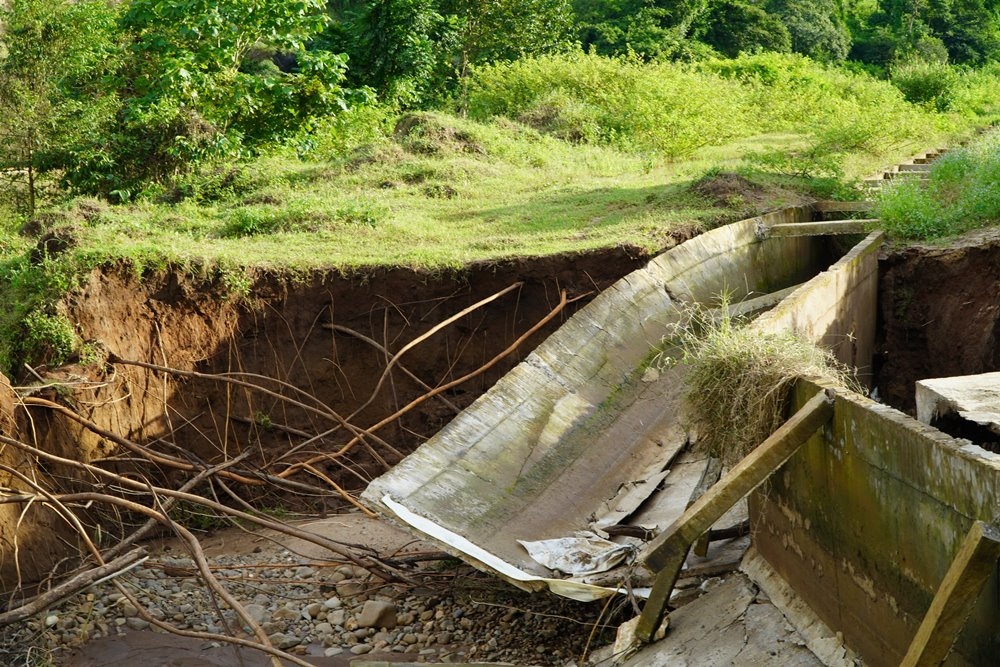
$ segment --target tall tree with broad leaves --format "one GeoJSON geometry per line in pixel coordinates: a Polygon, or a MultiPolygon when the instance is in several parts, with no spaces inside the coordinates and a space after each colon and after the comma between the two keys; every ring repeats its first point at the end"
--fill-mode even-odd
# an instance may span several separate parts
{"type": "Polygon", "coordinates": [[[72,168],[73,147],[86,137],[101,135],[117,108],[117,98],[103,89],[103,80],[116,66],[119,51],[115,38],[116,9],[99,0],[9,0],[0,11],[2,55],[0,59],[0,112],[5,118],[0,145],[0,168],[18,192],[23,192],[22,206],[30,216],[34,213],[39,192],[38,177],[41,172],[72,168]]]}
{"type": "Polygon", "coordinates": [[[822,62],[837,62],[845,60],[850,50],[851,36],[842,15],[841,9],[835,0],[768,0],[765,6],[768,12],[780,18],[790,33],[792,50],[822,62]]]}
{"type": "Polygon", "coordinates": [[[331,52],[307,50],[307,42],[323,28],[328,19],[322,0],[132,0],[118,23],[129,45],[113,86],[120,91],[122,105],[113,137],[98,137],[100,143],[82,147],[78,168],[67,174],[71,184],[79,190],[96,192],[123,200],[132,197],[136,185],[148,179],[163,179],[210,156],[240,155],[299,131],[315,118],[346,107],[342,83],[347,58],[331,52]]]}

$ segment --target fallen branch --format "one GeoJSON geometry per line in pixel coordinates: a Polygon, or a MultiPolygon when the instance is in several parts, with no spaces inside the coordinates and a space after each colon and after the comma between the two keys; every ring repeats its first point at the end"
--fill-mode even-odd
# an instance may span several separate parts
{"type": "Polygon", "coordinates": [[[43,593],[38,595],[16,608],[0,614],[0,626],[18,622],[56,605],[68,598],[92,586],[121,575],[144,562],[148,557],[146,550],[142,548],[137,548],[103,565],[81,572],[43,593]]]}
{"type": "MultiPolygon", "coordinates": [[[[566,291],[562,290],[560,296],[560,300],[554,309],[541,320],[523,334],[509,346],[484,365],[469,373],[448,383],[441,385],[413,400],[407,405],[381,420],[376,424],[363,431],[363,435],[368,435],[392,422],[434,396],[462,384],[475,377],[484,373],[520,347],[526,340],[559,314],[570,303],[582,297],[567,299],[566,291]]],[[[281,477],[287,477],[307,465],[311,465],[324,460],[341,456],[351,450],[360,440],[360,436],[356,436],[334,453],[316,456],[306,461],[294,464],[277,475],[281,477]]]]}

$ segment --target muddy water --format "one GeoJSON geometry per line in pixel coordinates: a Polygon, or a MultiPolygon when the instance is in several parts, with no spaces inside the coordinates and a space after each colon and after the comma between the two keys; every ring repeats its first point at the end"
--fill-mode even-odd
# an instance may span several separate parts
{"type": "MultiPolygon", "coordinates": [[[[270,667],[269,658],[260,652],[233,646],[209,646],[202,640],[145,631],[135,631],[121,636],[104,638],[92,642],[62,663],[63,667],[270,667]]],[[[394,653],[381,653],[370,656],[356,656],[345,650],[344,654],[332,657],[322,657],[322,647],[311,647],[316,655],[299,656],[316,667],[346,667],[371,661],[392,662],[412,661],[417,656],[394,653]]]]}

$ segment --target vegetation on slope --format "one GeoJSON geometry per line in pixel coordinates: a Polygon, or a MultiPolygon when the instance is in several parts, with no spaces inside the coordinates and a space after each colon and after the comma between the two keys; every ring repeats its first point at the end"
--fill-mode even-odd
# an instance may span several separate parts
{"type": "MultiPolygon", "coordinates": [[[[173,266],[219,278],[239,297],[258,268],[360,270],[371,265],[401,265],[435,271],[484,260],[578,251],[623,244],[654,252],[699,229],[809,196],[854,197],[854,181],[911,153],[964,136],[996,118],[1000,98],[990,42],[968,24],[943,32],[941,8],[813,3],[712,0],[646,5],[634,14],[596,0],[506,0],[486,6],[471,0],[370,0],[329,5],[315,0],[132,0],[123,4],[94,0],[12,0],[4,9],[0,77],[0,108],[10,121],[0,152],[0,176],[8,181],[0,197],[0,300],[0,365],[9,370],[24,361],[59,361],[75,346],[53,305],[93,267],[119,261],[139,272],[173,266]],[[854,65],[838,65],[861,43],[867,49],[854,65]],[[988,63],[978,70],[955,69],[954,62],[988,63]],[[874,44],[891,47],[875,57],[874,44]]],[[[966,6],[951,9],[953,18],[970,14],[966,6]]]]}
{"type": "Polygon", "coordinates": [[[894,238],[900,240],[934,240],[997,224],[1000,220],[1000,137],[993,134],[971,145],[950,151],[932,165],[928,180],[924,182],[914,179],[898,179],[879,194],[876,204],[876,213],[880,219],[880,225],[894,238]]]}

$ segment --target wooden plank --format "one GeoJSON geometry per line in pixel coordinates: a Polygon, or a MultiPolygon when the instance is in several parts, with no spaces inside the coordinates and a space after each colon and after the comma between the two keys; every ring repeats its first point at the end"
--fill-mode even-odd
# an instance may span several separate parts
{"type": "Polygon", "coordinates": [[[658,573],[652,590],[636,627],[636,638],[643,642],[648,642],[659,626],[670,595],[692,543],[707,530],[732,506],[760,484],[779,467],[819,428],[829,420],[833,413],[834,398],[831,389],[819,392],[759,446],[734,467],[706,494],[693,505],[666,531],[651,542],[644,552],[642,559],[650,570],[658,573]]]}
{"type": "Polygon", "coordinates": [[[812,236],[850,234],[858,234],[865,233],[867,223],[874,223],[879,219],[848,219],[842,220],[798,223],[785,223],[773,225],[767,229],[768,236],[777,237],[812,236]]]}
{"type": "MultiPolygon", "coordinates": [[[[688,504],[688,508],[704,495],[721,477],[723,465],[720,459],[711,456],[698,484],[692,494],[688,504]]],[[[701,557],[706,557],[709,544],[709,531],[705,531],[696,541],[693,548],[695,554],[701,557]]]]}
{"type": "Polygon", "coordinates": [[[977,520],[969,530],[941,584],[902,662],[900,667],[936,667],[942,663],[950,651],[963,625],[970,614],[985,583],[996,568],[997,561],[1000,556],[1000,529],[977,520]]]}

